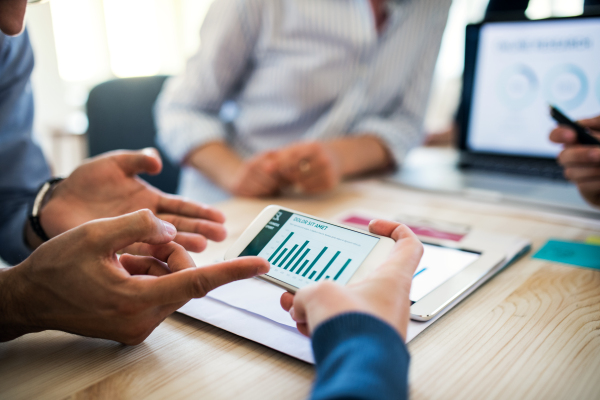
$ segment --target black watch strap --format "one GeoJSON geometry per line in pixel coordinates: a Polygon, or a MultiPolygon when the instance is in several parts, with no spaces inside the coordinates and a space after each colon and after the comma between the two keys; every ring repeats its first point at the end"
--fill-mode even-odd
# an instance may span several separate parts
{"type": "Polygon", "coordinates": [[[41,225],[39,216],[41,209],[51,194],[57,184],[65,178],[52,178],[40,186],[31,208],[29,215],[29,222],[31,227],[38,237],[45,242],[49,240],[48,236],[41,225]]]}

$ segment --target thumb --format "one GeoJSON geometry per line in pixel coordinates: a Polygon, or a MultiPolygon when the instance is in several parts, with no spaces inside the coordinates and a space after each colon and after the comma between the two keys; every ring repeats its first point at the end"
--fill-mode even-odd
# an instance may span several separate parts
{"type": "Polygon", "coordinates": [[[99,248],[113,252],[120,250],[134,243],[141,242],[151,244],[163,244],[171,242],[175,238],[177,231],[173,225],[156,217],[149,209],[143,209],[132,213],[113,218],[102,219],[93,221],[87,224],[95,233],[93,237],[99,248]]]}
{"type": "Polygon", "coordinates": [[[247,279],[259,275],[267,273],[270,267],[268,261],[259,257],[240,257],[232,260],[193,269],[186,269],[151,280],[146,280],[139,282],[145,286],[142,291],[149,301],[156,305],[164,305],[187,301],[193,298],[201,298],[214,289],[225,284],[238,280],[247,279]]]}
{"type": "Polygon", "coordinates": [[[154,175],[158,174],[162,169],[162,162],[159,154],[157,150],[153,148],[147,148],[139,151],[121,151],[115,152],[111,155],[126,175],[131,176],[137,175],[143,173],[154,175]]]}
{"type": "Polygon", "coordinates": [[[418,265],[423,254],[423,245],[414,233],[405,225],[395,222],[383,220],[373,220],[369,225],[370,232],[384,236],[388,236],[395,240],[396,244],[392,249],[386,261],[377,268],[377,272],[373,272],[373,275],[378,276],[403,277],[407,276],[411,277],[418,265]]]}

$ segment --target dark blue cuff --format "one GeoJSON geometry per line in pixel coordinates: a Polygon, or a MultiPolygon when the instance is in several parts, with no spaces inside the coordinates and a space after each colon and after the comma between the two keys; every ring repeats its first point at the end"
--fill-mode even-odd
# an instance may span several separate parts
{"type": "Polygon", "coordinates": [[[312,396],[313,399],[406,399],[408,395],[408,370],[410,357],[402,338],[391,326],[379,319],[367,314],[359,313],[349,313],[335,317],[319,326],[313,334],[312,345],[317,371],[317,376],[312,396]]]}

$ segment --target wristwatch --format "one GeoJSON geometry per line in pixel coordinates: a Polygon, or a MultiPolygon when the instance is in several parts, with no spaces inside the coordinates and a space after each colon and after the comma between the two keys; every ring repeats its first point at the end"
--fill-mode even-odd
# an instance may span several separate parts
{"type": "Polygon", "coordinates": [[[29,222],[31,227],[38,237],[44,242],[49,240],[48,236],[41,225],[39,215],[42,208],[50,198],[55,188],[60,181],[64,180],[64,178],[56,177],[47,181],[40,187],[33,203],[29,217],[29,222]]]}

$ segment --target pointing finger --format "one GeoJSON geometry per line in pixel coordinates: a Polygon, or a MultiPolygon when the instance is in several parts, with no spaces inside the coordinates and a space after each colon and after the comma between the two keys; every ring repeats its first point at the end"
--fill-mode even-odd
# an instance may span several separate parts
{"type": "Polygon", "coordinates": [[[269,271],[269,264],[265,259],[257,257],[243,257],[228,261],[203,267],[183,270],[152,280],[140,281],[142,287],[140,291],[151,303],[162,305],[175,303],[203,297],[212,290],[227,283],[252,277],[263,274],[269,271]]]}

